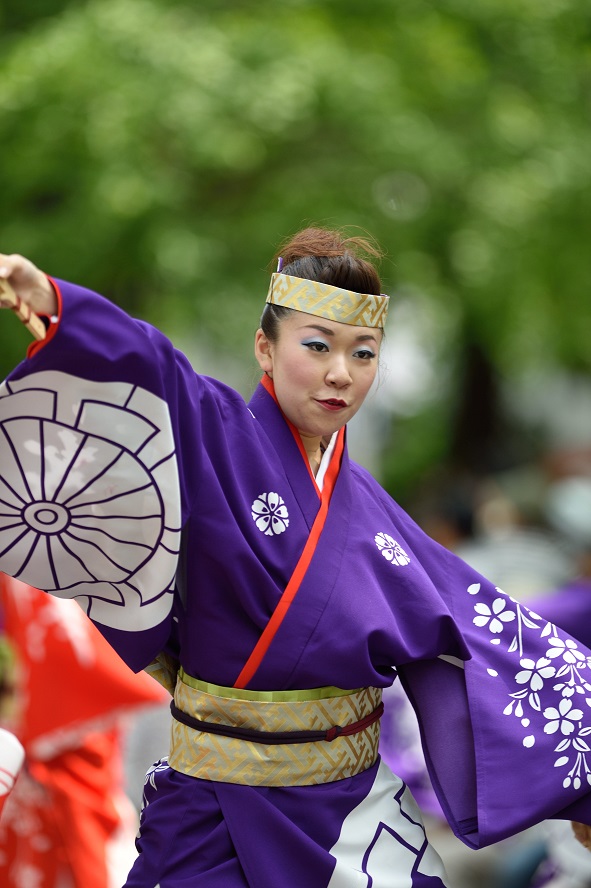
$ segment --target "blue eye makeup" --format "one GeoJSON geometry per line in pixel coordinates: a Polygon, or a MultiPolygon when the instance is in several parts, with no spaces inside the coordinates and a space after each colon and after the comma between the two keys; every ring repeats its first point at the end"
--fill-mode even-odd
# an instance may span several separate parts
{"type": "Polygon", "coordinates": [[[302,341],[302,345],[314,351],[321,351],[328,350],[328,344],[319,339],[315,337],[315,338],[302,341]]]}
{"type": "Polygon", "coordinates": [[[356,351],[355,355],[365,360],[369,360],[376,357],[376,353],[370,349],[364,348],[356,351]]]}

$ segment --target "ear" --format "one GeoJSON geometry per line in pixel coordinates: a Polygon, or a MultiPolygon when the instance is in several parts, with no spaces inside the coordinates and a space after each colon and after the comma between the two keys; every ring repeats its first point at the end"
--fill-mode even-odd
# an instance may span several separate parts
{"type": "Polygon", "coordinates": [[[254,348],[255,356],[260,367],[264,372],[272,376],[273,364],[273,345],[260,327],[255,334],[255,341],[254,348]]]}

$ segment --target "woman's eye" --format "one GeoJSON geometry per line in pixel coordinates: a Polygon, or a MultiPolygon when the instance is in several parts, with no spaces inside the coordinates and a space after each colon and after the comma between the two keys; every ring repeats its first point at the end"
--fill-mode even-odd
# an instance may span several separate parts
{"type": "Polygon", "coordinates": [[[329,350],[325,343],[318,341],[311,341],[309,342],[303,342],[304,346],[314,351],[320,352],[329,350]]]}
{"type": "Polygon", "coordinates": [[[356,352],[356,356],[360,358],[365,360],[369,360],[375,357],[375,354],[372,350],[364,349],[356,352]]]}

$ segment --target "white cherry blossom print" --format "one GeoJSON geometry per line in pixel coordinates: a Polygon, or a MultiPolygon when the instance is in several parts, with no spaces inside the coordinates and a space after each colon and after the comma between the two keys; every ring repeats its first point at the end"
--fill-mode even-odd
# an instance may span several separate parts
{"type": "Polygon", "coordinates": [[[289,516],[287,508],[283,499],[276,492],[269,492],[267,493],[261,493],[253,502],[251,508],[252,517],[258,529],[267,536],[272,536],[280,534],[286,531],[289,525],[289,516]]]}
{"type": "Polygon", "coordinates": [[[528,684],[532,692],[536,692],[542,689],[544,683],[544,679],[552,677],[556,674],[556,670],[547,658],[541,658],[536,662],[527,658],[523,658],[519,664],[524,668],[521,672],[516,675],[516,680],[518,684],[528,684]]]}
{"type": "Polygon", "coordinates": [[[503,630],[503,624],[515,620],[515,613],[507,609],[505,600],[501,598],[496,598],[490,608],[486,603],[478,602],[474,608],[477,614],[473,621],[476,626],[482,627],[487,625],[491,633],[500,634],[503,630]]]}
{"type": "Polygon", "coordinates": [[[580,722],[583,717],[583,711],[573,708],[572,699],[564,698],[559,701],[558,708],[553,707],[549,707],[544,710],[544,717],[548,720],[544,728],[545,733],[552,734],[559,730],[564,735],[569,735],[573,733],[575,729],[575,723],[580,722]]]}
{"type": "Polygon", "coordinates": [[[180,503],[177,465],[167,403],[147,391],[129,383],[99,383],[48,370],[0,386],[0,568],[11,576],[63,598],[74,598],[97,623],[130,631],[139,631],[157,625],[170,613],[180,538],[180,503]]]}
{"type": "MultiPolygon", "coordinates": [[[[517,656],[519,668],[514,674],[515,690],[508,693],[509,701],[503,711],[503,715],[516,717],[528,732],[521,741],[526,749],[531,749],[542,736],[556,737],[558,741],[553,751],[559,754],[554,763],[556,769],[566,769],[566,775],[562,777],[562,787],[579,789],[584,782],[591,786],[591,748],[587,739],[591,732],[591,727],[588,723],[591,704],[591,657],[581,649],[575,640],[562,633],[558,627],[528,609],[497,588],[499,598],[495,598],[491,606],[481,600],[473,607],[477,615],[472,622],[478,627],[494,633],[497,645],[506,644],[506,652],[517,656]],[[546,640],[545,654],[535,660],[526,654],[532,640],[539,651],[539,640],[546,640]],[[502,618],[510,613],[510,619],[502,618]]],[[[480,595],[482,590],[480,584],[472,584],[467,589],[468,595],[480,595]]]]}
{"type": "Polygon", "coordinates": [[[533,708],[539,710],[541,705],[540,702],[539,692],[543,689],[545,680],[556,676],[556,670],[549,659],[544,657],[539,659],[535,662],[529,658],[524,658],[519,662],[523,669],[514,677],[517,684],[524,685],[528,685],[529,693],[529,701],[533,708]]]}
{"type": "Polygon", "coordinates": [[[552,659],[561,658],[565,664],[572,665],[581,664],[585,662],[586,658],[584,654],[579,650],[576,642],[569,638],[563,639],[556,637],[551,637],[549,640],[550,648],[547,652],[547,656],[552,659]]]}
{"type": "Polygon", "coordinates": [[[385,559],[393,564],[400,566],[405,566],[409,564],[411,559],[398,542],[394,540],[391,536],[383,532],[375,534],[374,540],[377,547],[385,559]]]}
{"type": "Polygon", "coordinates": [[[563,738],[554,751],[558,752],[569,751],[568,755],[561,756],[555,763],[555,767],[571,766],[563,780],[563,787],[567,788],[572,785],[576,790],[582,786],[582,778],[591,786],[591,770],[587,761],[587,755],[591,750],[586,738],[591,734],[591,727],[579,727],[578,731],[570,736],[563,738]]]}

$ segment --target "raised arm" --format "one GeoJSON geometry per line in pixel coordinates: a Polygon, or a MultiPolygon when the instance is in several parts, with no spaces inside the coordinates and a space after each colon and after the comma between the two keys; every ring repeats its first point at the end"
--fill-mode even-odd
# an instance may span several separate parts
{"type": "Polygon", "coordinates": [[[9,255],[0,253],[0,307],[14,308],[9,299],[2,299],[3,295],[11,296],[11,290],[34,314],[51,315],[56,314],[58,307],[57,298],[53,288],[46,275],[29,260],[18,254],[9,255]]]}
{"type": "Polygon", "coordinates": [[[33,586],[66,598],[75,598],[132,668],[143,668],[164,647],[171,630],[174,585],[182,522],[181,471],[183,441],[191,452],[191,472],[198,470],[200,385],[187,361],[157,329],[131,317],[104,297],[74,284],[48,278],[24,257],[0,255],[1,280],[9,282],[25,305],[49,318],[47,337],[29,347],[27,358],[19,363],[0,386],[0,570],[33,586]]]}

